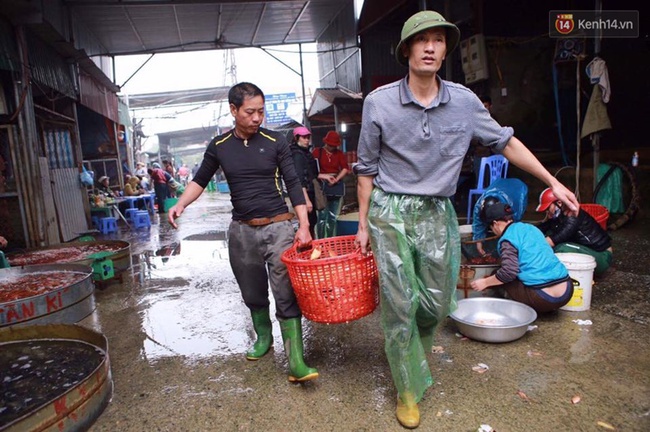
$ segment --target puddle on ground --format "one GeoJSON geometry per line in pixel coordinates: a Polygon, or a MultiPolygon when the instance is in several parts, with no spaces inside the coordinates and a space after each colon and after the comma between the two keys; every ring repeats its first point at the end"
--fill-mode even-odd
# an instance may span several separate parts
{"type": "Polygon", "coordinates": [[[250,320],[247,308],[241,302],[239,291],[232,293],[205,292],[189,288],[182,291],[175,290],[177,295],[173,298],[167,296],[147,299],[147,304],[141,312],[143,330],[146,336],[143,345],[143,356],[149,360],[171,356],[184,356],[194,359],[218,355],[234,355],[244,352],[252,340],[246,332],[250,320]]]}
{"type": "Polygon", "coordinates": [[[150,250],[133,256],[133,267],[134,277],[142,283],[148,280],[176,278],[191,278],[196,275],[217,268],[224,268],[230,271],[228,256],[227,241],[223,232],[214,232],[214,234],[208,233],[190,236],[178,242],[173,242],[154,251],[150,250]]]}
{"type": "Polygon", "coordinates": [[[143,343],[143,356],[149,360],[172,356],[186,356],[193,359],[218,355],[242,354],[252,342],[251,336],[247,333],[250,322],[249,311],[243,303],[239,289],[230,267],[225,233],[215,231],[190,236],[154,251],[147,251],[134,257],[134,277],[142,284],[142,294],[138,301],[145,335],[143,343]]]}

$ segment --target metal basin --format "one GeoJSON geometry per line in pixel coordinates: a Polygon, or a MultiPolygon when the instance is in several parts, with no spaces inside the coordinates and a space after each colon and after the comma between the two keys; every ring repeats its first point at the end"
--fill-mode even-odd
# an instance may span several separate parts
{"type": "Polygon", "coordinates": [[[536,320],[537,314],[534,309],[522,303],[504,299],[482,297],[480,298],[471,298],[458,301],[458,309],[450,315],[461,333],[471,339],[492,343],[500,343],[513,341],[522,337],[526,332],[529,325],[536,320]]]}
{"type": "Polygon", "coordinates": [[[3,404],[4,410],[0,411],[0,432],[68,432],[88,430],[109,403],[113,389],[107,339],[101,334],[79,326],[57,324],[44,326],[11,327],[0,330],[0,364],[3,375],[3,404]]]}
{"type": "MultiPolygon", "coordinates": [[[[92,265],[94,259],[85,257],[79,258],[72,260],[65,256],[61,256],[58,260],[50,260],[45,254],[40,261],[37,257],[25,265],[23,261],[25,255],[31,253],[35,253],[39,254],[44,253],[62,251],[67,248],[86,248],[96,246],[110,247],[112,251],[110,258],[113,262],[116,277],[122,272],[126,270],[130,267],[130,243],[118,240],[109,240],[107,241],[85,242],[70,242],[42,248],[27,249],[21,252],[15,252],[7,255],[7,258],[12,266],[52,264],[57,263],[73,263],[87,265],[92,265]]],[[[88,255],[94,252],[89,250],[88,255]]]]}
{"type": "Polygon", "coordinates": [[[88,316],[95,308],[94,291],[95,287],[92,280],[92,269],[86,265],[76,264],[46,264],[0,269],[0,289],[4,289],[8,286],[10,281],[23,277],[33,277],[46,275],[50,273],[74,273],[79,275],[79,279],[74,283],[67,285],[32,296],[20,297],[14,300],[4,302],[0,299],[0,328],[7,326],[39,325],[52,323],[73,324],[88,316]]]}

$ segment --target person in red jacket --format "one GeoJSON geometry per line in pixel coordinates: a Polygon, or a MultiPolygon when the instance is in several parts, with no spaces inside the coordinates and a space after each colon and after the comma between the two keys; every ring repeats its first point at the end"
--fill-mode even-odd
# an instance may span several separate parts
{"type": "Polygon", "coordinates": [[[328,202],[326,207],[322,210],[318,211],[318,220],[316,226],[316,237],[320,239],[336,236],[337,232],[337,221],[342,205],[345,192],[345,186],[343,180],[348,173],[349,169],[345,154],[339,150],[341,143],[340,135],[335,131],[329,131],[323,140],[324,146],[313,150],[313,156],[318,161],[319,169],[318,179],[322,181],[323,186],[323,190],[328,202]]]}
{"type": "Polygon", "coordinates": [[[154,189],[158,206],[158,213],[165,213],[164,203],[169,193],[165,173],[162,169],[158,163],[153,163],[152,168],[148,170],[148,173],[154,186],[154,189]]]}
{"type": "Polygon", "coordinates": [[[163,169],[173,178],[177,177],[176,176],[176,173],[173,164],[168,160],[163,160],[163,169]]]}

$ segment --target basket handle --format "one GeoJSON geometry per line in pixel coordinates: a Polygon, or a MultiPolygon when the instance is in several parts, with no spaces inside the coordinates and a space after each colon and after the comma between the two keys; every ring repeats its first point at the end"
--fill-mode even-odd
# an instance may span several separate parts
{"type": "MultiPolygon", "coordinates": [[[[294,241],[294,242],[290,250],[295,253],[302,253],[310,251],[314,249],[314,245],[312,241],[307,245],[301,248],[299,245],[298,241],[294,241]]],[[[364,259],[368,254],[365,255],[361,254],[361,247],[357,245],[353,252],[356,253],[358,259],[364,259]]],[[[371,254],[372,251],[369,243],[367,247],[367,252],[371,254]]]]}
{"type": "Polygon", "coordinates": [[[357,246],[354,251],[356,253],[357,257],[355,257],[359,260],[362,260],[373,254],[370,243],[369,242],[366,248],[366,254],[362,254],[360,245],[357,246]]]}
{"type": "Polygon", "coordinates": [[[303,252],[314,248],[313,243],[314,242],[311,242],[305,246],[301,247],[300,246],[298,241],[294,241],[294,243],[292,247],[293,251],[296,252],[300,251],[303,252]]]}

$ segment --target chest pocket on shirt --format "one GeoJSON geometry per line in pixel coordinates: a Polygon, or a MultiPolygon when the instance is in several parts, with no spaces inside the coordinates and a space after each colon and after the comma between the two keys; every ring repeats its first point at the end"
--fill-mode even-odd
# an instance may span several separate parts
{"type": "Polygon", "coordinates": [[[447,126],[440,126],[440,152],[442,156],[464,156],[468,148],[470,140],[467,131],[467,127],[464,123],[459,125],[447,126]]]}

